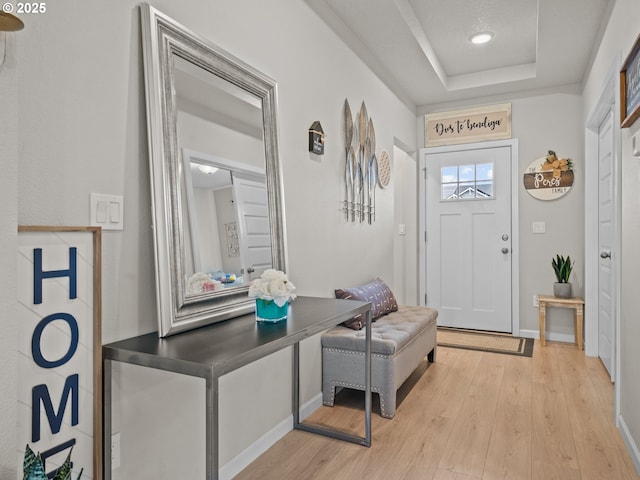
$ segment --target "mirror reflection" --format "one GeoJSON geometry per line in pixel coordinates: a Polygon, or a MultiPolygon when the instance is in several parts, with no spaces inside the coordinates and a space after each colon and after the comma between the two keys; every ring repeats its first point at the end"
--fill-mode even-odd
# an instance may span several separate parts
{"type": "Polygon", "coordinates": [[[187,295],[195,295],[245,286],[256,276],[272,266],[268,208],[265,173],[261,169],[205,154],[183,150],[185,178],[186,210],[182,216],[189,219],[189,228],[185,230],[185,270],[187,295]]]}
{"type": "Polygon", "coordinates": [[[184,241],[184,282],[186,296],[209,294],[247,286],[254,277],[272,266],[265,167],[261,100],[242,89],[174,55],[177,143],[183,158],[182,206],[184,241]]]}

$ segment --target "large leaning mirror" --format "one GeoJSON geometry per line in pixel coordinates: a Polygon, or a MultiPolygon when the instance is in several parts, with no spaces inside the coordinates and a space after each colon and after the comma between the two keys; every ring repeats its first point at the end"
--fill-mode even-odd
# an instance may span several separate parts
{"type": "Polygon", "coordinates": [[[141,12],[150,160],[159,334],[163,337],[252,312],[255,304],[248,297],[249,282],[268,268],[285,269],[284,217],[276,124],[276,83],[264,75],[147,4],[141,4],[141,12]]]}

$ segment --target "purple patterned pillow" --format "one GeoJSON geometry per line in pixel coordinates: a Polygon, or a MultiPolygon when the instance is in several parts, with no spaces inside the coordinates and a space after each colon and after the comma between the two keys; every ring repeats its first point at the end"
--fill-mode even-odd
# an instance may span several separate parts
{"type": "MultiPolygon", "coordinates": [[[[387,314],[398,310],[398,305],[395,296],[387,285],[381,279],[377,278],[375,280],[364,285],[342,289],[336,289],[335,294],[336,298],[343,299],[348,299],[371,302],[371,317],[373,321],[387,314]]],[[[365,325],[365,320],[364,315],[360,314],[348,320],[342,324],[355,330],[361,330],[365,325]]]]}

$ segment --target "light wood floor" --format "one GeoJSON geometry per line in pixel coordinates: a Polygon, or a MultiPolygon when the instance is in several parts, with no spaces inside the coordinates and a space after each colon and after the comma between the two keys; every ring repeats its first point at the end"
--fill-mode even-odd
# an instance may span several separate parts
{"type": "MultiPolygon", "coordinates": [[[[549,342],[542,348],[536,340],[533,358],[479,352],[439,347],[435,364],[423,363],[399,391],[399,404],[395,417],[391,420],[380,417],[375,394],[372,421],[372,447],[367,448],[299,431],[292,431],[238,475],[237,480],[368,479],[468,480],[473,479],[537,479],[546,480],[597,479],[618,480],[639,478],[613,421],[613,387],[599,360],[587,357],[573,345],[549,342]]],[[[363,396],[360,392],[341,391],[334,408],[322,407],[306,421],[318,424],[338,426],[363,435],[363,396]]]]}

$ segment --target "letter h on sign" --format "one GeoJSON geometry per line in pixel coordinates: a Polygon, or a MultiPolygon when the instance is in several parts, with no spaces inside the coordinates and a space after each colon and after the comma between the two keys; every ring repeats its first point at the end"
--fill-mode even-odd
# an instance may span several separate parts
{"type": "Polygon", "coordinates": [[[44,278],[69,277],[69,298],[74,300],[77,296],[77,267],[76,269],[77,249],[74,247],[69,247],[69,270],[62,270],[42,271],[42,248],[34,248],[34,304],[42,304],[42,281],[44,278]]]}

